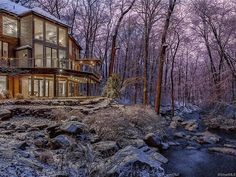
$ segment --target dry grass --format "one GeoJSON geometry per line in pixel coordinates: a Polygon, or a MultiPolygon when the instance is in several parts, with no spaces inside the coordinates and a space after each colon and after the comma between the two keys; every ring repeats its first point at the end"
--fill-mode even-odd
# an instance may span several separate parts
{"type": "Polygon", "coordinates": [[[85,120],[84,119],[85,123],[89,125],[92,130],[93,128],[101,138],[105,140],[117,140],[125,138],[131,139],[138,138],[143,138],[144,135],[151,132],[161,132],[163,129],[163,124],[164,120],[160,117],[156,115],[154,111],[148,108],[145,112],[142,107],[138,106],[130,106],[123,109],[115,108],[110,108],[99,111],[97,113],[87,116],[85,120]]]}

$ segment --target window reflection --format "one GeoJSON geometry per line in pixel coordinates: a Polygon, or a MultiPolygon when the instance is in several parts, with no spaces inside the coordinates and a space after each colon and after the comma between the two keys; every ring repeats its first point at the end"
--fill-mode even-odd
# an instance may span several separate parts
{"type": "Polygon", "coordinates": [[[17,20],[6,17],[3,16],[3,34],[9,36],[13,37],[17,37],[17,20]]]}
{"type": "Polygon", "coordinates": [[[43,40],[43,21],[39,19],[35,18],[37,19],[34,19],[34,26],[35,26],[34,31],[35,35],[34,33],[35,36],[35,39],[42,40],[43,40]]]}
{"type": "Polygon", "coordinates": [[[54,44],[57,44],[57,27],[54,25],[47,23],[46,24],[46,41],[54,44]]]}
{"type": "Polygon", "coordinates": [[[59,28],[59,45],[65,47],[66,45],[66,30],[64,29],[59,28]]]}

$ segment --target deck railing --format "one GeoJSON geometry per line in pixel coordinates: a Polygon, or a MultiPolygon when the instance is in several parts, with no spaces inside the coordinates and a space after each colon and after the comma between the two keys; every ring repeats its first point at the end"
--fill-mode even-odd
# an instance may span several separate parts
{"type": "Polygon", "coordinates": [[[52,68],[67,69],[76,71],[80,71],[89,72],[94,74],[99,77],[100,77],[100,75],[95,69],[86,67],[80,67],[80,70],[77,69],[78,64],[73,64],[70,60],[66,59],[46,59],[24,58],[0,58],[0,67],[13,68],[52,68]]]}

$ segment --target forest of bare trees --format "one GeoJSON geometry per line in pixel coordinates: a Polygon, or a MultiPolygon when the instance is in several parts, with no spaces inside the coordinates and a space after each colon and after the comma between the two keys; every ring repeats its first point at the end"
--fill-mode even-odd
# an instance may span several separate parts
{"type": "Polygon", "coordinates": [[[141,103],[145,106],[150,105],[155,106],[158,113],[160,103],[170,103],[174,111],[174,103],[180,103],[182,104],[191,103],[199,105],[207,105],[217,103],[234,103],[236,98],[236,11],[236,4],[235,0],[16,0],[14,1],[30,7],[39,6],[50,13],[59,18],[68,22],[71,27],[71,32],[80,42],[83,49],[83,57],[96,57],[102,60],[102,80],[101,87],[104,86],[107,79],[113,73],[118,74],[121,79],[123,85],[122,94],[122,98],[132,103],[141,103]]]}

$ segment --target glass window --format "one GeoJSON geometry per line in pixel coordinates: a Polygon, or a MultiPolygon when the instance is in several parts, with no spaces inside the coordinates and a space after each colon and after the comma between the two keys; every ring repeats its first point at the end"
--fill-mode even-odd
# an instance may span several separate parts
{"type": "Polygon", "coordinates": [[[7,77],[5,76],[0,76],[0,93],[6,90],[7,90],[7,77]]]}
{"type": "Polygon", "coordinates": [[[59,45],[65,47],[66,47],[66,30],[64,29],[59,28],[59,45]]]}
{"type": "Polygon", "coordinates": [[[18,32],[17,27],[17,20],[6,17],[3,17],[3,34],[8,36],[17,37],[17,30],[18,32]]]}
{"type": "Polygon", "coordinates": [[[34,50],[35,62],[35,67],[43,67],[43,45],[39,44],[35,44],[34,46],[34,50]]]}
{"type": "Polygon", "coordinates": [[[34,33],[35,39],[42,40],[43,40],[43,21],[39,19],[35,18],[34,21],[34,31],[35,35],[34,33]]]}
{"type": "Polygon", "coordinates": [[[57,44],[57,27],[54,25],[47,23],[46,24],[46,41],[54,44],[57,44]]]}
{"type": "Polygon", "coordinates": [[[49,67],[53,67],[57,68],[58,66],[57,51],[58,50],[47,47],[46,50],[46,66],[49,67]]]}
{"type": "Polygon", "coordinates": [[[3,46],[3,56],[2,54],[3,58],[8,58],[8,43],[3,42],[2,44],[3,46]]]}
{"type": "Polygon", "coordinates": [[[59,64],[60,68],[66,68],[67,66],[66,52],[65,50],[59,50],[59,59],[60,63],[59,61],[60,66],[59,64]]]}
{"type": "Polygon", "coordinates": [[[56,49],[52,49],[52,57],[53,67],[56,68],[58,67],[58,63],[57,50],[56,49]]]}

